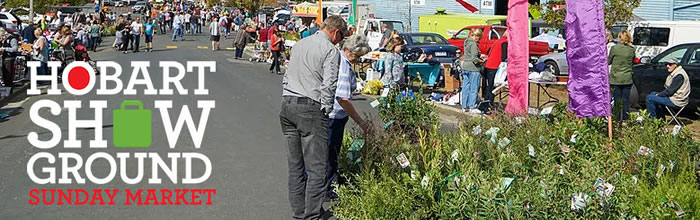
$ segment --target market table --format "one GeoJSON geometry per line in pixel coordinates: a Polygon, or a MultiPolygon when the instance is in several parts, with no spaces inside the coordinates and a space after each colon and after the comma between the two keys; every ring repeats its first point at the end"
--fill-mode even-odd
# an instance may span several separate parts
{"type": "Polygon", "coordinates": [[[408,69],[408,74],[412,77],[416,77],[420,74],[423,83],[427,83],[430,86],[435,86],[439,75],[440,69],[440,65],[431,65],[427,63],[414,63],[410,62],[406,64],[408,69]]]}
{"type": "MultiPolygon", "coordinates": [[[[552,96],[548,90],[547,90],[549,86],[554,85],[562,85],[566,86],[568,82],[563,82],[555,81],[557,82],[545,81],[529,80],[530,85],[531,84],[535,84],[537,88],[537,103],[535,107],[540,110],[546,105],[552,103],[558,103],[560,100],[552,96]],[[541,104],[540,99],[540,94],[542,90],[547,97],[549,99],[545,102],[541,104]]],[[[528,86],[528,98],[530,94],[530,86],[528,86]]]]}
{"type": "MultiPolygon", "coordinates": [[[[375,72],[377,72],[375,68],[376,63],[385,57],[387,53],[385,52],[373,51],[359,58],[357,62],[353,63],[352,66],[353,70],[357,71],[358,75],[367,74],[366,70],[369,69],[375,70],[375,72]]],[[[366,77],[365,80],[367,80],[366,77]]]]}

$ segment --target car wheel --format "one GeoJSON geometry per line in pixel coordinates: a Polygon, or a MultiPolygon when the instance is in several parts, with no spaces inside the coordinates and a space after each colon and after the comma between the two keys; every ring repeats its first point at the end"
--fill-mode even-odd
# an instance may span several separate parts
{"type": "Polygon", "coordinates": [[[630,108],[633,109],[641,110],[641,104],[639,100],[639,96],[638,91],[636,87],[637,86],[633,84],[631,89],[630,92],[630,108]]]}
{"type": "Polygon", "coordinates": [[[550,60],[546,61],[545,62],[545,70],[550,70],[554,75],[558,76],[560,75],[560,71],[558,66],[554,61],[550,60]]]}

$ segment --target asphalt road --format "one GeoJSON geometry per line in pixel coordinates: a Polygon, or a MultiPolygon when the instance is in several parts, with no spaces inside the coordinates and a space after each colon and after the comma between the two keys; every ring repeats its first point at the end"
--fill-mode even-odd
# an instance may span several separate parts
{"type": "MultiPolygon", "coordinates": [[[[286,155],[279,122],[282,77],[269,73],[267,64],[233,60],[233,51],[211,51],[207,36],[186,37],[186,42],[171,42],[168,35],[158,35],[155,40],[155,49],[151,54],[146,52],[123,54],[104,46],[90,56],[95,60],[106,60],[118,62],[123,68],[121,79],[126,85],[133,70],[130,66],[130,61],[148,61],[150,77],[156,89],[163,88],[163,76],[158,61],[216,61],[216,72],[205,73],[205,86],[210,91],[208,95],[191,95],[198,84],[197,73],[188,71],[182,81],[184,88],[189,89],[189,95],[143,95],[145,86],[137,84],[138,95],[96,95],[94,91],[82,96],[71,95],[64,90],[58,95],[20,96],[1,110],[12,114],[11,118],[0,121],[0,219],[195,219],[289,219],[291,214],[287,198],[287,172],[286,155]],[[87,158],[97,152],[105,152],[115,157],[116,165],[121,166],[115,152],[125,152],[131,154],[126,170],[130,177],[135,176],[137,166],[133,152],[157,152],[169,166],[168,152],[196,152],[206,155],[212,162],[212,173],[208,180],[200,184],[181,184],[185,173],[185,161],[177,159],[178,184],[172,184],[163,171],[158,171],[163,184],[148,184],[147,179],[151,177],[151,159],[144,160],[144,178],[140,183],[129,185],[120,178],[118,166],[116,176],[110,183],[99,185],[88,181],[84,184],[41,184],[34,183],[27,174],[28,159],[38,152],[47,152],[54,156],[61,152],[72,152],[81,155],[84,163],[87,158]],[[89,148],[89,141],[94,137],[95,129],[78,129],[77,138],[82,141],[82,148],[64,149],[62,141],[58,146],[48,149],[40,149],[31,145],[27,139],[29,132],[38,132],[40,140],[48,140],[53,136],[47,129],[36,125],[30,118],[30,109],[38,100],[53,100],[62,106],[60,115],[51,115],[46,107],[38,112],[41,117],[58,124],[63,134],[60,140],[66,140],[68,131],[68,111],[63,107],[63,100],[81,100],[83,108],[77,111],[77,119],[82,120],[95,119],[94,110],[87,107],[90,100],[105,100],[109,103],[103,114],[103,134],[108,143],[108,148],[89,148]],[[141,100],[146,108],[152,110],[152,145],[147,148],[116,148],[112,143],[112,110],[118,109],[123,100],[141,100]],[[173,106],[169,114],[174,124],[184,104],[188,106],[193,116],[195,124],[199,123],[202,111],[196,107],[198,100],[216,100],[216,106],[211,112],[200,149],[195,148],[190,134],[185,126],[174,149],[169,148],[160,112],[154,106],[154,100],[173,100],[173,106]],[[141,189],[216,189],[216,193],[211,199],[213,205],[172,206],[168,205],[125,205],[125,189],[135,191],[141,189]],[[29,193],[33,189],[119,189],[114,205],[32,205],[29,193]]],[[[35,164],[34,170],[39,177],[48,177],[40,168],[47,167],[56,167],[56,179],[61,178],[62,161],[57,157],[55,164],[49,164],[46,159],[39,159],[35,164]]],[[[92,166],[93,173],[100,178],[108,175],[108,163],[103,159],[97,159],[92,166]]],[[[368,106],[369,100],[356,100],[356,105],[362,113],[372,114],[373,110],[368,106]]],[[[203,163],[194,161],[192,171],[195,178],[203,173],[203,163]]],[[[222,49],[231,45],[231,40],[223,40],[222,49]]],[[[81,177],[85,178],[85,167],[78,170],[81,177]]],[[[108,38],[103,45],[111,44],[112,39],[108,38]]],[[[77,163],[71,159],[69,167],[77,163]]],[[[141,195],[145,201],[147,196],[145,192],[141,195]]],[[[206,202],[206,193],[200,197],[206,202]]],[[[49,191],[46,200],[51,201],[49,191]]],[[[106,193],[101,195],[108,201],[106,193]]],[[[158,202],[162,200],[158,192],[158,202]]]]}

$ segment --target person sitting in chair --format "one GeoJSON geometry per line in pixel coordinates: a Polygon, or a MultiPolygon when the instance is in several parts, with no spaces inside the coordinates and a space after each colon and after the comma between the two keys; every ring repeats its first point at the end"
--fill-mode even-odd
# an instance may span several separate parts
{"type": "Polygon", "coordinates": [[[664,113],[663,108],[666,106],[673,109],[679,109],[686,106],[689,101],[689,96],[691,89],[689,78],[685,70],[678,64],[678,60],[675,58],[671,58],[666,61],[667,70],[671,73],[667,77],[665,84],[665,90],[661,92],[651,92],[646,98],[646,102],[647,110],[651,118],[664,118],[664,113]]]}

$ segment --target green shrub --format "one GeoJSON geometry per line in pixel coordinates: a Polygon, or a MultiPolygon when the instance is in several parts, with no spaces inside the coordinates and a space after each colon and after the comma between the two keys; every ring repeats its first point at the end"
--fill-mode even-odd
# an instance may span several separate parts
{"type": "Polygon", "coordinates": [[[105,25],[104,28],[103,32],[103,36],[115,36],[116,32],[116,26],[114,25],[105,25]]]}
{"type": "MultiPolygon", "coordinates": [[[[685,132],[675,135],[665,129],[665,122],[657,120],[632,121],[626,126],[616,125],[612,144],[608,139],[606,118],[578,119],[562,105],[557,105],[552,116],[543,118],[532,117],[516,120],[504,115],[497,115],[492,118],[467,118],[462,122],[460,130],[455,132],[441,131],[433,109],[421,99],[399,101],[395,91],[382,101],[380,116],[385,121],[396,121],[387,130],[368,136],[356,156],[362,159],[360,163],[355,163],[341,156],[341,171],[348,179],[338,187],[339,201],[332,209],[339,219],[506,219],[514,218],[557,219],[585,218],[590,219],[608,219],[631,218],[652,219],[676,217],[676,211],[682,210],[690,219],[700,215],[700,192],[696,165],[699,145],[685,132]],[[572,210],[572,195],[581,193],[585,198],[580,209],[572,210]],[[615,188],[608,196],[604,190],[595,189],[598,178],[615,188]],[[411,164],[403,169],[395,157],[403,153],[411,164]],[[637,154],[642,145],[654,151],[647,155],[637,154]],[[499,128],[497,132],[487,132],[492,128],[499,128]],[[664,172],[658,172],[661,166],[665,167],[664,172]]],[[[354,139],[348,136],[341,155],[347,155],[354,139]]],[[[649,117],[645,112],[631,115],[632,119],[649,117]]]]}

